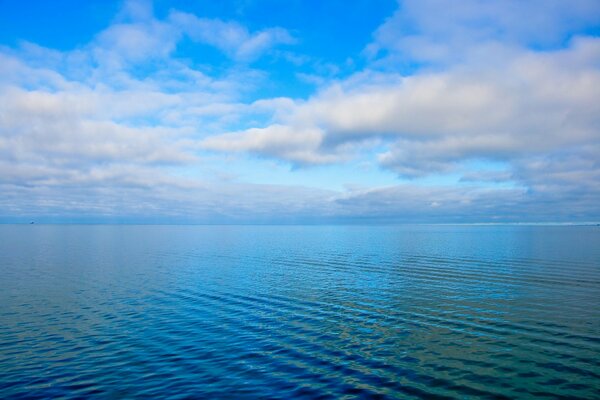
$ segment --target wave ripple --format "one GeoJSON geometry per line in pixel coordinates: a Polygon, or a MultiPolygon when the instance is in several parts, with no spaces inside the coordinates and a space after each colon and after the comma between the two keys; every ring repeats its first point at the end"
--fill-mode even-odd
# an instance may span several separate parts
{"type": "Polygon", "coordinates": [[[600,398],[600,230],[596,227],[419,226],[373,227],[97,226],[4,226],[0,227],[0,398],[96,397],[140,398],[149,397],[264,398],[440,398],[600,398]]]}

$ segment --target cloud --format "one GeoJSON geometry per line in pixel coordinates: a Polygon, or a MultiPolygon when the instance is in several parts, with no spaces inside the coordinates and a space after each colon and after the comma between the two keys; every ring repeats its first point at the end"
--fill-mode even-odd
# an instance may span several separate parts
{"type": "Polygon", "coordinates": [[[390,142],[390,149],[379,156],[383,165],[404,175],[413,176],[448,170],[456,162],[474,158],[509,160],[527,155],[540,154],[597,142],[600,123],[600,96],[595,88],[600,86],[600,40],[591,38],[575,38],[568,49],[546,52],[522,51],[503,63],[472,68],[464,66],[443,71],[404,76],[396,74],[366,73],[330,86],[306,102],[297,103],[293,109],[280,116],[281,123],[264,128],[209,138],[204,142],[208,148],[252,152],[266,154],[295,162],[320,163],[331,157],[332,162],[339,159],[341,146],[376,139],[390,142]]]}
{"type": "Polygon", "coordinates": [[[93,52],[93,57],[99,64],[108,65],[114,68],[122,68],[124,63],[134,63],[151,59],[158,59],[167,57],[175,48],[178,37],[175,29],[167,24],[156,21],[146,21],[142,23],[117,24],[110,27],[97,36],[93,52]]]}
{"type": "Polygon", "coordinates": [[[183,36],[187,36],[194,41],[213,46],[235,61],[249,62],[254,61],[276,46],[294,44],[296,41],[287,30],[280,27],[271,27],[252,33],[244,26],[234,21],[223,21],[219,19],[200,18],[193,14],[172,10],[165,20],[159,20],[154,17],[151,3],[146,1],[126,1],[126,3],[113,24],[98,34],[88,48],[91,52],[94,60],[99,64],[113,68],[120,68],[128,64],[144,61],[165,59],[170,56],[183,36]]]}
{"type": "Polygon", "coordinates": [[[164,20],[155,17],[150,2],[128,1],[113,23],[84,45],[70,51],[59,51],[24,42],[16,48],[0,48],[0,212],[3,220],[12,216],[106,220],[118,216],[167,222],[325,222],[335,221],[414,222],[548,221],[591,220],[599,218],[600,176],[600,39],[584,32],[598,20],[598,2],[508,2],[464,0],[443,13],[431,12],[444,6],[436,1],[406,1],[375,33],[365,52],[365,69],[344,78],[333,79],[334,74],[321,74],[318,90],[306,99],[264,98],[249,95],[268,80],[269,72],[250,68],[254,61],[274,53],[276,48],[297,41],[284,27],[269,27],[252,31],[237,22],[203,18],[173,9],[164,20]],[[383,187],[348,185],[346,190],[325,190],[293,185],[254,184],[231,179],[224,183],[211,176],[210,156],[226,163],[229,154],[248,154],[290,163],[293,167],[333,164],[351,169],[366,160],[411,181],[383,187]],[[177,46],[185,37],[220,50],[233,64],[216,70],[175,57],[177,46]],[[455,176],[453,185],[430,184],[422,177],[455,176]],[[480,169],[479,164],[494,163],[502,168],[480,169]],[[532,18],[544,29],[533,29],[532,18]]]}
{"type": "Polygon", "coordinates": [[[501,218],[527,219],[526,210],[537,203],[544,206],[530,218],[552,219],[553,207],[565,207],[557,215],[576,219],[599,214],[593,199],[600,187],[600,165],[597,160],[600,147],[600,76],[600,38],[585,35],[586,30],[597,25],[600,9],[598,2],[483,2],[467,0],[456,4],[446,13],[431,13],[443,5],[435,1],[401,3],[398,11],[375,32],[373,42],[365,49],[372,62],[366,69],[347,78],[320,85],[321,89],[306,101],[296,101],[277,115],[272,125],[209,137],[201,143],[205,148],[222,151],[250,153],[288,161],[295,166],[347,162],[357,154],[374,153],[382,168],[392,170],[402,177],[421,178],[431,175],[458,175],[462,185],[430,193],[418,186],[413,187],[373,190],[339,199],[345,208],[366,207],[352,211],[357,215],[366,215],[369,209],[387,209],[390,215],[404,215],[404,206],[393,208],[393,199],[415,195],[414,202],[405,208],[420,216],[463,215],[459,204],[472,208],[474,221],[493,211],[501,218]],[[480,171],[477,164],[499,162],[505,167],[500,171],[480,171]],[[490,188],[502,181],[513,188],[490,188]],[[434,209],[422,209],[423,204],[435,205],[434,209]],[[487,185],[476,190],[467,188],[474,185],[487,185]],[[531,18],[547,28],[540,30],[531,18]],[[452,194],[449,201],[439,200],[452,194]]]}
{"type": "Polygon", "coordinates": [[[578,0],[566,2],[561,0],[531,0],[527,1],[511,0],[461,0],[448,6],[447,2],[440,0],[404,0],[399,2],[399,8],[374,34],[374,40],[366,49],[366,53],[372,57],[381,56],[388,62],[410,63],[415,62],[440,63],[444,64],[462,62],[468,58],[472,60],[478,58],[481,50],[494,48],[501,53],[496,56],[502,57],[503,47],[534,47],[540,49],[551,49],[563,46],[564,40],[574,34],[584,34],[586,30],[597,26],[597,22],[600,18],[600,4],[594,0],[578,0]]]}
{"type": "Polygon", "coordinates": [[[177,142],[177,129],[145,127],[132,127],[107,120],[97,120],[85,117],[86,104],[79,109],[74,105],[74,99],[63,98],[59,95],[40,92],[26,92],[12,91],[3,98],[10,99],[0,113],[0,130],[6,132],[0,139],[0,151],[12,159],[22,162],[52,162],[59,160],[64,163],[77,160],[86,163],[104,162],[108,161],[119,162],[123,161],[135,163],[170,163],[189,162],[194,160],[194,156],[185,151],[177,142]],[[22,124],[25,119],[28,124],[22,124]]]}
{"type": "MultiPolygon", "coordinates": [[[[59,51],[24,42],[17,48],[0,48],[0,162],[3,172],[0,184],[10,184],[11,190],[31,190],[31,196],[36,197],[39,190],[55,190],[52,196],[60,197],[60,192],[76,185],[82,188],[92,185],[121,188],[116,182],[123,182],[137,188],[143,181],[147,191],[154,184],[161,186],[169,178],[173,170],[196,166],[202,162],[195,139],[237,123],[241,118],[269,113],[277,99],[258,102],[254,105],[241,103],[239,98],[254,87],[249,81],[258,84],[265,74],[236,66],[209,75],[174,57],[172,53],[185,33],[173,20],[159,20],[154,17],[150,2],[129,1],[110,26],[95,36],[90,43],[69,51],[59,51]]],[[[233,43],[230,48],[244,57],[255,58],[277,43],[287,40],[285,32],[276,28],[252,35],[242,25],[214,20],[202,20],[206,23],[241,33],[238,49],[233,43]]]]}
{"type": "Polygon", "coordinates": [[[216,47],[230,57],[239,61],[253,61],[275,46],[283,44],[294,44],[295,40],[288,31],[280,27],[270,28],[253,33],[249,32],[247,28],[235,22],[227,22],[216,19],[199,18],[192,14],[173,11],[169,17],[169,21],[193,40],[216,47]]]}
{"type": "Polygon", "coordinates": [[[0,189],[4,194],[0,199],[0,217],[4,220],[26,221],[32,219],[39,222],[66,221],[82,222],[87,221],[107,222],[118,221],[189,223],[236,223],[301,222],[307,218],[314,219],[335,216],[330,198],[336,192],[295,186],[201,181],[201,180],[182,177],[163,171],[137,165],[112,165],[108,167],[96,167],[86,170],[64,170],[51,171],[46,168],[33,170],[18,168],[0,162],[0,172],[9,172],[9,176],[0,181],[0,189]]]}
{"type": "Polygon", "coordinates": [[[316,189],[293,185],[277,185],[219,182],[201,182],[137,167],[111,167],[111,168],[71,174],[60,179],[41,181],[32,186],[14,185],[7,182],[0,183],[0,187],[5,195],[0,198],[0,215],[4,220],[69,221],[94,221],[101,222],[118,221],[180,223],[326,223],[334,222],[391,223],[422,222],[441,223],[490,222],[541,222],[595,221],[600,211],[597,201],[598,192],[533,191],[523,188],[492,188],[479,185],[431,185],[403,184],[385,187],[340,191],[316,189]]]}
{"type": "Polygon", "coordinates": [[[342,159],[335,154],[320,154],[319,148],[323,139],[323,132],[317,128],[295,128],[283,125],[271,125],[266,128],[253,128],[243,131],[208,137],[201,142],[201,146],[206,149],[230,152],[250,152],[262,155],[285,159],[298,164],[312,164],[333,163],[342,159]]]}
{"type": "Polygon", "coordinates": [[[508,171],[488,170],[482,171],[470,171],[464,174],[463,175],[460,180],[462,182],[503,182],[512,181],[514,178],[513,173],[508,171]]]}

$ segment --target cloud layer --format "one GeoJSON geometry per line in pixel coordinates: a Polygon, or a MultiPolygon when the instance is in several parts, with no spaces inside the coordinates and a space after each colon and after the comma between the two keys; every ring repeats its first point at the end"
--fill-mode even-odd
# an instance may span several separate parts
{"type": "Polygon", "coordinates": [[[23,41],[18,47],[0,47],[0,215],[6,221],[33,218],[53,220],[118,220],[190,222],[301,222],[372,221],[449,222],[590,221],[600,219],[600,40],[593,32],[600,19],[600,7],[596,1],[536,2],[462,0],[444,13],[430,12],[445,6],[433,1],[401,1],[397,10],[364,42],[363,67],[343,76],[318,78],[318,88],[307,98],[260,96],[261,90],[275,73],[263,65],[290,61],[283,67],[293,71],[303,54],[283,53],[276,50],[302,41],[302,32],[269,25],[253,31],[237,21],[204,17],[174,9],[157,19],[149,2],[128,1],[109,26],[83,46],[63,52],[23,41]],[[223,182],[210,172],[216,159],[223,174],[240,175],[225,168],[228,157],[243,158],[249,167],[268,158],[292,166],[287,186],[233,179],[223,182]],[[349,185],[347,190],[317,188],[294,184],[295,168],[341,166],[351,173],[339,179],[349,185]],[[352,170],[359,170],[365,159],[398,176],[398,183],[384,187],[352,185],[352,170]],[[214,48],[226,61],[215,65],[180,55],[177,50],[183,41],[214,48]]]}

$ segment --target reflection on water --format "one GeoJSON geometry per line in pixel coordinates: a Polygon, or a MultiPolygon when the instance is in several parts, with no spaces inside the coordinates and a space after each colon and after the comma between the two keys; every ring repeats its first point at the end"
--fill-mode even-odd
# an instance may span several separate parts
{"type": "Polygon", "coordinates": [[[112,397],[191,396],[242,398],[281,398],[402,397],[457,398],[473,397],[518,398],[537,396],[593,399],[600,391],[600,227],[408,226],[391,227],[81,226],[0,226],[0,397],[112,397]]]}

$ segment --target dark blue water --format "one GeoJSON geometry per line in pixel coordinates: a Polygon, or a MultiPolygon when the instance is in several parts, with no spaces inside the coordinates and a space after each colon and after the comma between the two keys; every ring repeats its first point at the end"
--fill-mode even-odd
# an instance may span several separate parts
{"type": "Polygon", "coordinates": [[[373,227],[163,226],[16,226],[0,225],[0,398],[95,397],[103,398],[164,397],[244,398],[600,398],[600,227],[430,226],[373,227]]]}

